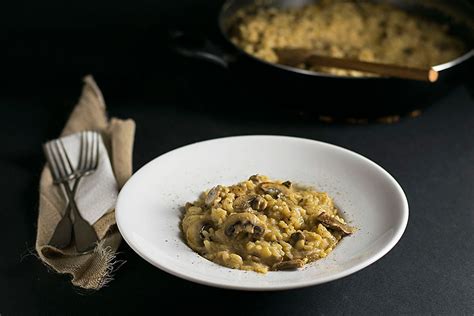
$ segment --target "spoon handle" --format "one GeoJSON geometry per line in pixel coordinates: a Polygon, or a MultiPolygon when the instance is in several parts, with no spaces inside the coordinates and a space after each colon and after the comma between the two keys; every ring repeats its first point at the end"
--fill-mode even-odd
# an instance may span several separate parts
{"type": "Polygon", "coordinates": [[[353,59],[335,58],[336,57],[323,56],[316,54],[312,51],[307,49],[277,49],[276,52],[279,58],[279,62],[292,66],[305,62],[315,66],[320,66],[361,71],[391,77],[431,82],[435,82],[438,78],[438,72],[431,68],[417,68],[386,64],[362,61],[353,59]]]}

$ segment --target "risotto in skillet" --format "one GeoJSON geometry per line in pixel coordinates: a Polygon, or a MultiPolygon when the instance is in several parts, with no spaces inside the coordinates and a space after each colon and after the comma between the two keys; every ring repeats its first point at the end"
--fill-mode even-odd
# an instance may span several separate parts
{"type": "Polygon", "coordinates": [[[330,197],[325,193],[294,185],[289,181],[271,181],[267,176],[253,175],[246,181],[230,186],[219,185],[202,194],[196,202],[185,204],[185,213],[181,223],[184,236],[188,245],[195,251],[211,261],[230,268],[255,271],[265,273],[269,270],[282,270],[299,268],[308,263],[327,256],[344,236],[352,233],[354,229],[346,224],[343,218],[338,215],[338,211],[330,197]]]}
{"type": "MultiPolygon", "coordinates": [[[[462,41],[450,35],[448,27],[404,11],[388,4],[372,3],[368,1],[324,0],[301,7],[282,9],[255,5],[239,10],[233,18],[234,22],[231,31],[231,40],[249,54],[272,63],[279,63],[275,48],[302,48],[311,49],[322,55],[334,57],[357,59],[372,62],[377,62],[416,67],[430,67],[459,57],[466,49],[462,41]]],[[[314,66],[302,64],[297,67],[310,70],[325,72],[337,75],[359,76],[366,75],[356,71],[314,66]]]]}

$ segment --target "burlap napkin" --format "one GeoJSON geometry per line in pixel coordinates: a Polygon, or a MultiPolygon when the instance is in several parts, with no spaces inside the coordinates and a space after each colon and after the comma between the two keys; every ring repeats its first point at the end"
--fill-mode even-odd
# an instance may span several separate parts
{"type": "MultiPolygon", "coordinates": [[[[39,212],[37,228],[36,250],[41,260],[58,273],[72,274],[72,283],[76,286],[87,289],[99,289],[109,282],[115,261],[115,253],[121,241],[121,237],[116,227],[115,212],[108,212],[93,225],[101,241],[91,254],[80,254],[76,253],[74,246],[62,250],[49,246],[48,243],[65,208],[66,201],[59,187],[53,184],[49,169],[46,165],[42,173],[40,183],[40,191],[39,212]]],[[[84,79],[84,87],[80,98],[62,132],[61,137],[84,130],[96,130],[101,132],[110,157],[115,176],[120,188],[132,174],[132,155],[135,127],[134,120],[108,119],[104,100],[100,91],[92,77],[87,75],[84,79]]]]}

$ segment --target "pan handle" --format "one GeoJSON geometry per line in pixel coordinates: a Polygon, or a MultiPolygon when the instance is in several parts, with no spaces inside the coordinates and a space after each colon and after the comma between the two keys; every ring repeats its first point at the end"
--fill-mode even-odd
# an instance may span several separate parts
{"type": "Polygon", "coordinates": [[[223,49],[210,40],[186,35],[181,31],[174,31],[170,33],[172,39],[174,51],[183,56],[203,60],[214,64],[226,69],[230,66],[228,65],[235,60],[235,56],[225,53],[223,49]]]}

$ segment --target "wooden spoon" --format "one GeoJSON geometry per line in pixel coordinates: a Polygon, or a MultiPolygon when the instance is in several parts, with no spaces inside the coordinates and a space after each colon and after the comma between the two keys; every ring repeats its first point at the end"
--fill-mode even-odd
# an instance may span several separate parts
{"type": "Polygon", "coordinates": [[[431,68],[416,68],[362,61],[358,60],[338,58],[319,55],[313,51],[308,49],[274,49],[279,58],[279,62],[286,65],[293,66],[303,63],[308,63],[312,65],[360,71],[377,74],[379,75],[407,79],[434,82],[438,79],[438,72],[431,68]]]}

